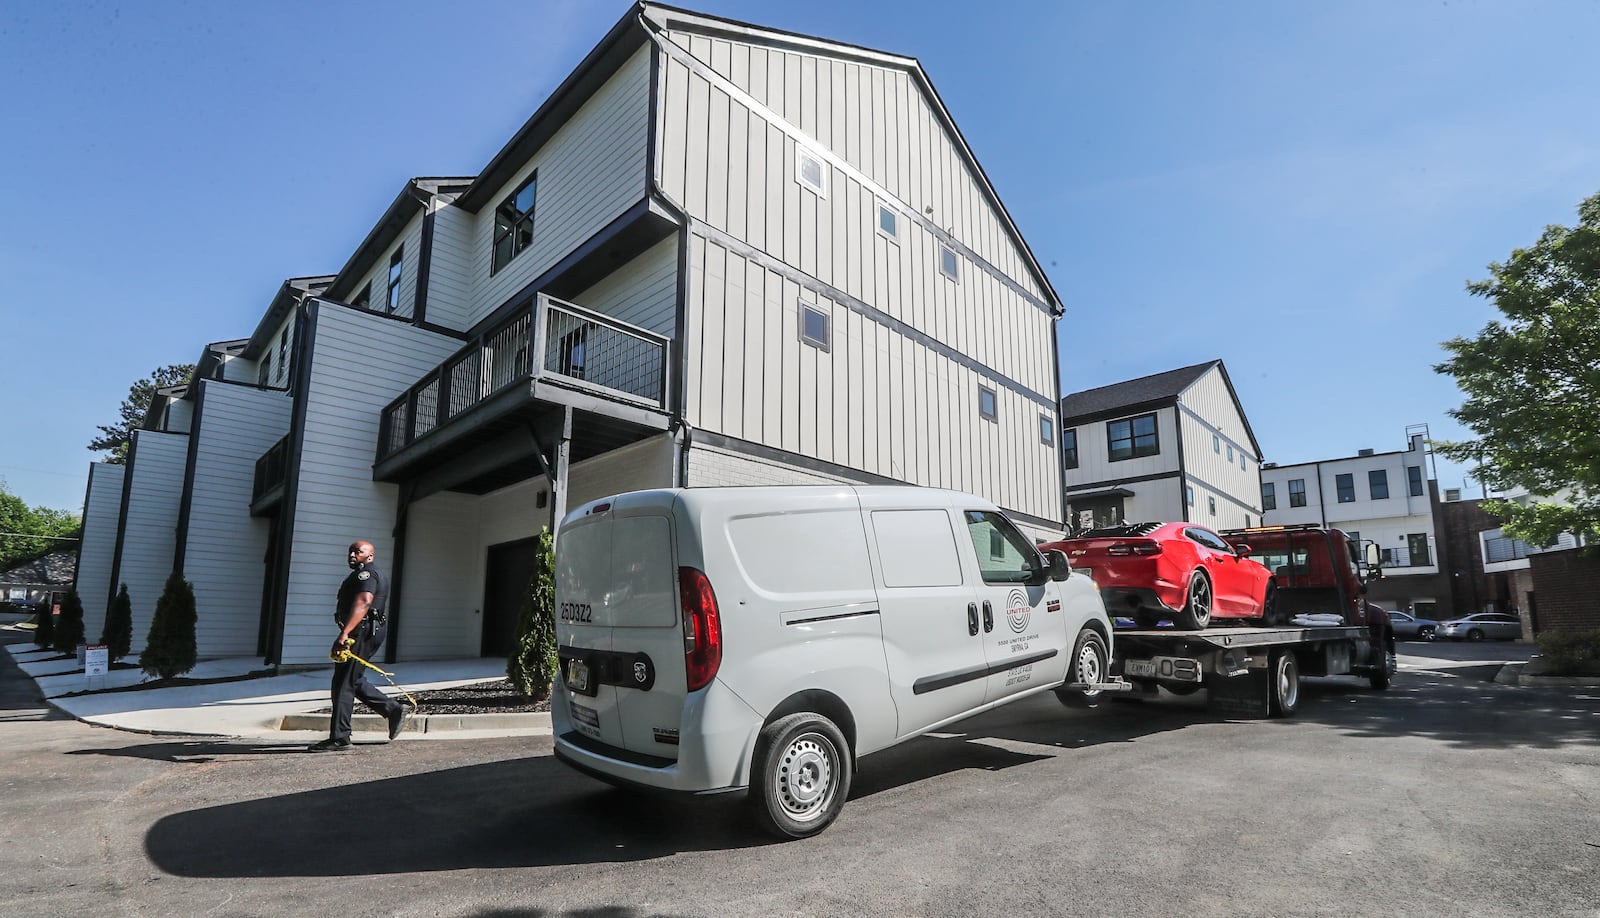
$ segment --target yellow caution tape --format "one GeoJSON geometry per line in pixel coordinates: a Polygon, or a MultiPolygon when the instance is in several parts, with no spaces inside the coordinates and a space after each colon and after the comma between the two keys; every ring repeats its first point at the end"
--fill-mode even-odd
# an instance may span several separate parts
{"type": "Polygon", "coordinates": [[[352,652],[349,648],[354,644],[354,639],[346,639],[345,644],[345,649],[330,654],[330,660],[336,663],[341,663],[353,660],[385,677],[389,684],[398,690],[412,704],[414,714],[421,706],[410,693],[396,683],[392,678],[394,674],[386,671],[352,652]]]}

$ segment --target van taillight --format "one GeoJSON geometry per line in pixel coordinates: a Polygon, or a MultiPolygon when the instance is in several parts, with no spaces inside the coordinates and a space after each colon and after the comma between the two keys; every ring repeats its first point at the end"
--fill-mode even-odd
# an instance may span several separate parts
{"type": "Polygon", "coordinates": [[[695,568],[681,567],[679,571],[680,600],[683,616],[683,630],[688,692],[693,692],[707,686],[718,672],[722,655],[722,641],[718,605],[711,585],[705,574],[695,568]]]}
{"type": "Polygon", "coordinates": [[[1160,554],[1162,550],[1160,543],[1153,540],[1136,540],[1114,544],[1108,547],[1107,554],[1113,556],[1146,556],[1160,554]]]}

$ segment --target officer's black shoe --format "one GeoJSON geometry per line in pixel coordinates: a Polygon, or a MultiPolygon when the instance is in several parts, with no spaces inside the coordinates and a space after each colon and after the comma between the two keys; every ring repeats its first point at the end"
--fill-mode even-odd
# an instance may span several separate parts
{"type": "Polygon", "coordinates": [[[401,733],[412,712],[411,708],[401,703],[393,713],[388,716],[388,737],[392,741],[401,733]]]}
{"type": "Polygon", "coordinates": [[[342,751],[350,748],[352,743],[348,740],[336,740],[329,738],[314,744],[308,747],[308,752],[319,752],[342,751]]]}

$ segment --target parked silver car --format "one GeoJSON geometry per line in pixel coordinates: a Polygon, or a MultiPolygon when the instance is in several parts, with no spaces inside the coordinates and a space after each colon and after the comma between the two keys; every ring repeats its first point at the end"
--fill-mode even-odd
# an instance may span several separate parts
{"type": "Polygon", "coordinates": [[[1439,626],[1438,635],[1458,640],[1480,641],[1485,639],[1502,640],[1514,640],[1521,637],[1522,631],[1520,619],[1515,615],[1503,613],[1479,613],[1444,622],[1439,626]]]}
{"type": "Polygon", "coordinates": [[[1434,640],[1439,623],[1434,620],[1413,616],[1403,612],[1391,611],[1387,613],[1396,639],[1401,640],[1417,640],[1430,641],[1434,640]]]}

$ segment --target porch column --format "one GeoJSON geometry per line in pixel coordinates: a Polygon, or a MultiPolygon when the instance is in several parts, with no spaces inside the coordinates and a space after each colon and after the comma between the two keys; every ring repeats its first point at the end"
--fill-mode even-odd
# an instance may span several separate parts
{"type": "Polygon", "coordinates": [[[389,607],[386,611],[388,626],[383,661],[390,664],[396,662],[400,627],[400,600],[402,591],[408,527],[409,507],[416,490],[416,481],[407,481],[400,484],[396,512],[396,521],[392,531],[394,542],[394,557],[389,565],[390,577],[389,607]]]}
{"type": "Polygon", "coordinates": [[[565,406],[559,442],[555,445],[554,456],[552,508],[553,518],[551,527],[553,539],[557,536],[560,524],[567,512],[568,478],[573,419],[572,406],[565,406]]]}

